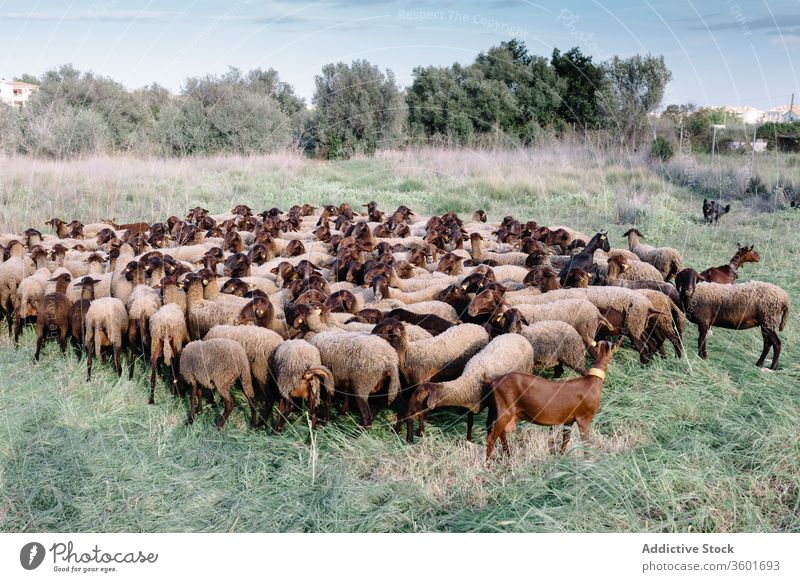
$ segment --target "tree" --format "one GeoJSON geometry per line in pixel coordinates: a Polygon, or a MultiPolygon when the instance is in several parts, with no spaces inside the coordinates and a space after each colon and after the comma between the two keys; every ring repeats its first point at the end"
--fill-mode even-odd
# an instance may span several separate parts
{"type": "Polygon", "coordinates": [[[558,49],[554,49],[551,61],[552,66],[557,76],[566,82],[566,86],[563,92],[561,105],[558,110],[558,116],[569,123],[574,123],[586,128],[597,127],[602,121],[601,109],[598,100],[598,95],[603,87],[605,74],[602,67],[594,64],[591,57],[583,55],[578,47],[574,47],[562,55],[558,49]]]}
{"type": "Polygon", "coordinates": [[[287,147],[292,140],[292,127],[288,116],[274,95],[275,90],[282,91],[276,74],[270,83],[265,83],[261,71],[251,72],[251,76],[244,78],[238,69],[231,68],[221,76],[194,77],[186,80],[181,96],[162,111],[158,124],[161,143],[169,152],[182,155],[224,152],[251,153],[266,153],[287,147]]]}
{"type": "Polygon", "coordinates": [[[395,145],[401,136],[406,115],[406,109],[402,96],[391,71],[382,72],[379,68],[365,60],[356,60],[350,65],[341,62],[323,66],[321,74],[315,77],[315,90],[312,101],[316,109],[310,131],[312,135],[310,139],[323,154],[331,158],[348,157],[358,152],[373,153],[377,148],[395,145]]]}
{"type": "Polygon", "coordinates": [[[609,123],[616,128],[623,140],[631,139],[645,124],[647,115],[656,110],[662,101],[666,85],[673,77],[665,63],[663,56],[648,55],[635,55],[624,60],[616,56],[604,64],[606,80],[601,101],[601,105],[609,123]]]}
{"type": "Polygon", "coordinates": [[[559,78],[546,59],[529,54],[523,42],[513,39],[479,54],[471,65],[465,66],[456,63],[449,67],[414,68],[414,80],[406,95],[409,112],[409,128],[413,135],[421,134],[430,139],[438,139],[441,135],[457,143],[473,142],[489,135],[493,141],[500,140],[525,143],[532,140],[542,126],[551,126],[557,122],[561,97],[567,82],[559,78]]]}
{"type": "Polygon", "coordinates": [[[40,80],[34,75],[24,73],[18,77],[14,77],[13,81],[18,81],[36,85],[40,85],[40,80]]]}

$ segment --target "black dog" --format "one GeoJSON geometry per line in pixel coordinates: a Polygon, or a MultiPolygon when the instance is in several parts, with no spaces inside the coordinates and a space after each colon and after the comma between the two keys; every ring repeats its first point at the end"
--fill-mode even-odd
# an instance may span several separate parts
{"type": "Polygon", "coordinates": [[[703,210],[704,222],[710,224],[712,223],[717,224],[720,217],[730,211],[730,204],[723,207],[719,201],[704,199],[703,202],[703,210]]]}

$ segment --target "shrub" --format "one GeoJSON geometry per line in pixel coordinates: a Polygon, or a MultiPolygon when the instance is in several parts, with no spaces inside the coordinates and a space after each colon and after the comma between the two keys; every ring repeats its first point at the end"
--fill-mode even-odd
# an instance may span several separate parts
{"type": "Polygon", "coordinates": [[[655,140],[653,141],[650,152],[650,157],[654,159],[658,159],[662,162],[667,162],[673,157],[674,153],[672,145],[668,140],[661,136],[657,136],[655,140]]]}
{"type": "Polygon", "coordinates": [[[65,106],[36,115],[23,115],[22,127],[19,147],[22,152],[53,158],[64,158],[96,153],[104,150],[111,142],[109,129],[101,115],[93,110],[65,106]]]}

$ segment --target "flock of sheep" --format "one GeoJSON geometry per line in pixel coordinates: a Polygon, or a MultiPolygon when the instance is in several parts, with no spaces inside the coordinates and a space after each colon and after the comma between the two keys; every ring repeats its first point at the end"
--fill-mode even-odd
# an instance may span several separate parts
{"type": "Polygon", "coordinates": [[[26,323],[37,328],[36,361],[46,340],[55,335],[64,353],[70,340],[78,355],[86,353],[89,380],[94,359],[110,355],[118,375],[125,355],[132,378],[136,358],[150,363],[150,404],[161,374],[175,394],[190,394],[189,423],[217,393],[224,408],[216,426],[222,427],[235,405],[230,390],[239,381],[250,407],[252,426],[270,422],[275,404],[279,405],[273,429],[280,432],[289,413],[307,405],[312,426],[329,419],[336,400],[341,414],[354,407],[366,429],[381,409],[392,406],[409,442],[423,433],[425,412],[447,406],[468,410],[467,438],[471,438],[473,415],[489,406],[490,448],[498,436],[506,449],[505,435],[521,419],[552,426],[578,424],[584,435],[597,408],[608,362],[615,349],[604,338],[628,339],[644,364],[657,354],[665,358],[667,340],[680,358],[686,319],[698,325],[700,357],[706,357],[706,338],[712,325],[732,329],[761,328],[764,344],[758,367],[773,349],[771,369],[777,369],[782,344],[776,332],[784,329],[789,313],[789,296],[776,285],[755,281],[736,285],[737,270],[746,262],[760,260],[753,247],[739,247],[729,264],[700,272],[684,268],[677,249],[644,245],[639,230],[627,230],[628,249],[611,248],[607,231],[589,236],[563,226],[544,226],[507,217],[492,225],[480,209],[466,222],[453,213],[421,218],[404,205],[386,214],[372,201],[359,213],[346,204],[316,208],[306,205],[254,214],[248,206],[238,204],[230,214],[214,215],[199,207],[161,223],[91,224],[50,219],[51,235],[31,228],[20,234],[1,234],[0,311],[16,344],[26,323]],[[566,366],[579,377],[559,381],[566,366]],[[553,380],[531,375],[551,369],[553,380]]]}

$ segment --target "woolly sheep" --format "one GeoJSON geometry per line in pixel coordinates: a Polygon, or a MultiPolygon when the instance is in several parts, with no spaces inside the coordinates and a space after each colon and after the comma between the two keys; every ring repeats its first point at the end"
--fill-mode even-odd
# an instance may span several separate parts
{"type": "Polygon", "coordinates": [[[326,330],[307,340],[319,350],[322,362],[333,374],[338,388],[354,396],[361,415],[361,425],[366,428],[371,426],[374,418],[368,401],[369,395],[377,392],[387,385],[389,405],[394,401],[400,388],[399,371],[399,361],[397,353],[384,339],[371,335],[367,336],[338,330],[326,330]]]}
{"type": "Polygon", "coordinates": [[[214,325],[235,325],[238,321],[242,307],[237,304],[210,301],[203,298],[203,278],[195,274],[188,274],[186,280],[188,286],[187,291],[188,328],[192,339],[201,339],[214,325]]]}
{"type": "Polygon", "coordinates": [[[184,345],[190,340],[185,318],[184,310],[178,302],[178,291],[175,278],[164,278],[158,285],[162,290],[163,305],[149,318],[150,354],[150,363],[151,371],[149,404],[154,404],[154,397],[155,383],[159,360],[163,356],[164,363],[171,368],[172,373],[173,393],[178,379],[177,362],[184,345]]]}
{"type": "Polygon", "coordinates": [[[653,306],[659,313],[650,319],[646,334],[648,343],[652,342],[654,347],[662,357],[666,355],[663,348],[664,341],[668,340],[672,343],[677,358],[682,356],[682,338],[685,328],[686,318],[678,306],[666,295],[659,291],[648,289],[642,289],[638,291],[646,296],[651,302],[653,306]]]}
{"type": "Polygon", "coordinates": [[[229,417],[233,407],[233,400],[231,390],[236,380],[240,380],[251,410],[251,426],[255,427],[257,423],[257,411],[255,405],[255,396],[251,379],[251,373],[246,351],[238,342],[225,338],[215,338],[207,340],[190,342],[184,348],[181,355],[179,367],[181,377],[190,389],[190,409],[188,423],[193,423],[195,412],[199,412],[202,407],[201,388],[218,391],[223,402],[223,414],[216,426],[221,429],[229,417]]]}
{"type": "Polygon", "coordinates": [[[247,354],[255,387],[263,397],[266,393],[266,389],[270,374],[269,360],[273,352],[284,340],[279,334],[269,329],[253,326],[229,325],[218,325],[211,328],[203,339],[225,338],[237,341],[245,350],[247,354]]]}
{"type": "Polygon", "coordinates": [[[776,371],[781,350],[781,342],[775,330],[783,331],[788,320],[790,301],[788,294],[777,285],[758,281],[752,281],[742,284],[728,284],[696,282],[697,273],[689,268],[677,275],[676,280],[687,319],[696,324],[699,332],[698,344],[700,358],[707,358],[706,338],[712,326],[730,329],[749,329],[757,326],[761,328],[763,343],[763,349],[756,365],[761,368],[771,348],[773,352],[771,369],[776,371]]]}
{"type": "Polygon", "coordinates": [[[124,305],[119,299],[108,297],[102,297],[94,300],[90,305],[86,313],[86,333],[85,344],[88,352],[87,363],[87,380],[91,381],[91,374],[93,357],[101,357],[101,347],[111,345],[113,349],[115,370],[120,377],[122,370],[120,360],[120,356],[124,335],[129,325],[128,316],[124,305]]]}
{"type": "MultiPolygon", "coordinates": [[[[439,335],[426,340],[412,341],[409,332],[409,325],[394,321],[402,328],[399,336],[386,338],[398,353],[402,380],[403,392],[415,388],[423,382],[453,380],[463,373],[465,366],[469,360],[489,343],[489,334],[483,326],[468,323],[452,327],[439,335]]],[[[405,395],[398,414],[398,425],[405,419],[407,432],[406,437],[408,443],[413,442],[413,421],[408,415],[405,395]]],[[[423,419],[421,416],[419,434],[423,431],[423,419]]]]}
{"type": "Polygon", "coordinates": [[[533,348],[526,338],[518,334],[511,333],[498,336],[494,339],[468,362],[462,375],[455,380],[439,383],[424,383],[417,388],[412,395],[409,405],[409,417],[415,418],[424,412],[443,406],[453,406],[469,409],[467,437],[470,441],[474,413],[479,412],[484,405],[483,390],[492,379],[514,371],[530,373],[533,367],[533,348]]]}
{"type": "Polygon", "coordinates": [[[570,325],[562,321],[546,320],[523,326],[520,334],[529,341],[533,349],[535,367],[549,368],[555,368],[554,377],[560,377],[563,372],[563,365],[582,375],[586,372],[584,341],[575,329],[570,325]]]}
{"type": "Polygon", "coordinates": [[[600,326],[608,323],[594,304],[586,299],[564,299],[537,305],[527,304],[519,304],[515,306],[530,324],[545,321],[560,321],[566,323],[578,333],[584,345],[592,351],[596,344],[595,339],[600,326]]]}
{"type": "MultiPolygon", "coordinates": [[[[332,399],[334,394],[334,378],[330,370],[322,364],[319,350],[313,345],[302,339],[284,341],[272,352],[270,366],[273,371],[272,378],[281,401],[278,421],[275,426],[276,432],[281,432],[284,418],[284,408],[292,403],[293,398],[307,399],[313,429],[316,424],[316,408],[321,396],[320,385],[325,387],[325,402],[323,416],[325,422],[329,422],[332,399]]],[[[269,400],[266,416],[270,415],[273,401],[269,400]]]]}
{"type": "Polygon", "coordinates": [[[543,304],[565,299],[585,299],[593,303],[614,328],[610,333],[627,335],[639,353],[643,363],[649,360],[646,347],[642,340],[649,320],[657,312],[648,298],[637,291],[618,287],[591,287],[587,288],[559,289],[531,297],[528,303],[533,304],[543,304]]]}
{"type": "Polygon", "coordinates": [[[650,245],[640,244],[639,237],[645,238],[641,232],[634,228],[631,228],[622,235],[628,238],[628,243],[630,251],[634,253],[643,261],[651,264],[659,271],[665,281],[669,281],[677,272],[681,270],[682,259],[680,254],[676,249],[669,247],[654,247],[650,245]]]}

